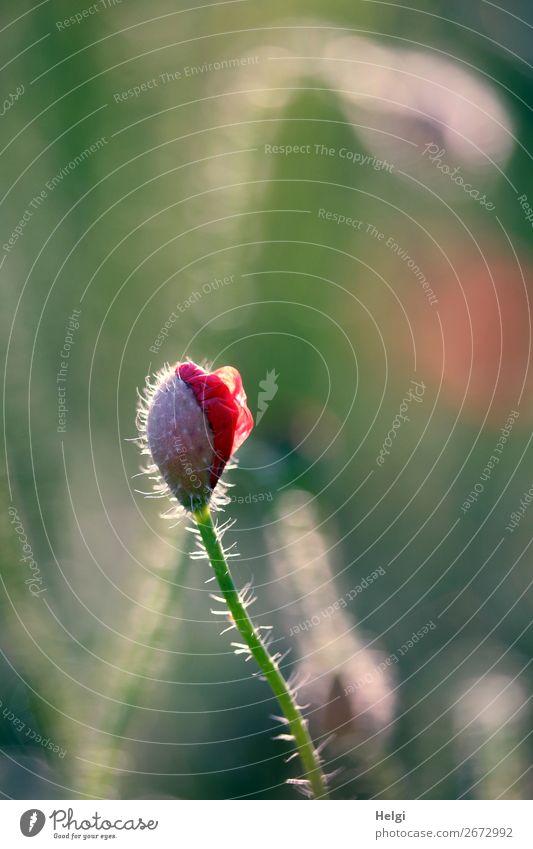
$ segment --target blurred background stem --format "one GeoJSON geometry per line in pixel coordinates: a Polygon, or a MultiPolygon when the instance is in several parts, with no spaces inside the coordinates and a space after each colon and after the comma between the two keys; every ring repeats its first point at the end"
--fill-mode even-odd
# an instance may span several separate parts
{"type": "Polygon", "coordinates": [[[116,678],[116,686],[111,692],[112,706],[106,713],[106,718],[102,723],[102,729],[110,735],[105,765],[93,763],[87,774],[85,794],[97,798],[123,798],[123,783],[127,749],[129,741],[127,735],[143,692],[153,683],[153,674],[163,667],[164,660],[159,663],[153,661],[152,653],[168,642],[167,635],[170,619],[174,630],[179,617],[183,587],[191,560],[188,552],[180,552],[177,565],[170,568],[174,573],[163,582],[159,577],[150,579],[151,590],[143,596],[143,615],[135,614],[133,626],[128,634],[128,645],[125,655],[119,659],[121,668],[128,677],[125,683],[121,677],[116,678]],[[150,679],[141,672],[149,669],[152,674],[150,679]]]}

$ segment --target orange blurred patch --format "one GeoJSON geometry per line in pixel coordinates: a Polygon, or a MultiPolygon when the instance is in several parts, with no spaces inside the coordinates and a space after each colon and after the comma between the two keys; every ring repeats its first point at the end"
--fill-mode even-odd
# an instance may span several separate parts
{"type": "Polygon", "coordinates": [[[414,311],[409,310],[413,320],[420,374],[426,375],[438,385],[442,376],[442,391],[447,401],[456,407],[462,406],[466,414],[482,420],[487,412],[491,419],[500,419],[512,409],[532,386],[530,363],[531,359],[531,306],[524,281],[531,280],[530,268],[522,265],[523,278],[517,263],[485,255],[486,265],[483,259],[454,263],[459,281],[451,269],[432,278],[432,285],[438,296],[437,310],[442,326],[442,339],[436,321],[428,321],[427,306],[418,296],[414,311]]]}

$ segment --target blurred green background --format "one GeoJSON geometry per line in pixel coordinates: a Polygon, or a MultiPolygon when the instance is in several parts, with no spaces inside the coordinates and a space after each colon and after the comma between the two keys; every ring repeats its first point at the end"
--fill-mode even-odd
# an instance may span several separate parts
{"type": "Polygon", "coordinates": [[[252,610],[258,623],[271,625],[286,675],[297,677],[314,738],[321,743],[336,798],[531,798],[531,532],[532,506],[530,333],[532,180],[531,9],[527,2],[419,2],[418,7],[378,2],[225,2],[202,5],[161,2],[17,3],[2,3],[1,236],[4,473],[0,529],[1,585],[0,793],[13,798],[294,798],[298,767],[272,716],[278,712],[268,689],[233,650],[212,610],[209,564],[188,559],[193,542],[185,527],[159,518],[165,506],[138,493],[149,490],[134,443],[136,394],[149,372],[186,357],[240,369],[253,413],[266,409],[228,478],[234,485],[225,516],[238,519],[226,538],[241,554],[232,563],[238,585],[252,581],[258,598],[252,610]]]}

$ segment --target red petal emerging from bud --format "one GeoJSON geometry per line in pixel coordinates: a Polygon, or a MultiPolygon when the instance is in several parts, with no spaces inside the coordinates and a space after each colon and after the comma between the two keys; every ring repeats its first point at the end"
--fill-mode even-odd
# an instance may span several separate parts
{"type": "Polygon", "coordinates": [[[155,384],[148,384],[144,400],[140,404],[138,419],[141,446],[144,452],[150,455],[162,478],[176,499],[188,510],[193,510],[208,502],[227,462],[253,429],[253,419],[247,405],[241,378],[237,370],[231,367],[224,367],[210,373],[191,362],[177,363],[174,370],[164,370],[158,374],[155,384]]]}
{"type": "Polygon", "coordinates": [[[207,418],[213,434],[213,445],[215,456],[211,469],[210,484],[214,488],[227,462],[249,435],[253,427],[253,417],[247,406],[247,401],[239,372],[234,367],[222,367],[213,372],[208,372],[191,362],[177,364],[176,374],[192,389],[201,408],[207,418]]]}

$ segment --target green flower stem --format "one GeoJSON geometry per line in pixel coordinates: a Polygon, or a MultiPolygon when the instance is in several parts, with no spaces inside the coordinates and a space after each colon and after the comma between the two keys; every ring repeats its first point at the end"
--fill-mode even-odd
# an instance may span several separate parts
{"type": "Polygon", "coordinates": [[[260,668],[271,688],[287,721],[303,765],[304,773],[314,797],[318,799],[326,799],[328,794],[326,780],[322,771],[318,754],[314,746],[305,721],[276,663],[270,655],[254,626],[241,600],[230,573],[221,544],[214,526],[208,504],[204,505],[193,513],[196,523],[219,585],[235,625],[260,668]]]}

